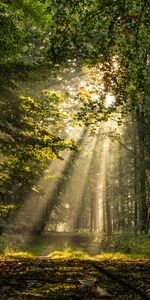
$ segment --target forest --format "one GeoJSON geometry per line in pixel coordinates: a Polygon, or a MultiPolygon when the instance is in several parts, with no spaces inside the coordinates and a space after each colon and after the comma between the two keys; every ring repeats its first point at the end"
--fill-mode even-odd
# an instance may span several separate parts
{"type": "Polygon", "coordinates": [[[0,264],[1,268],[0,299],[103,299],[107,298],[120,299],[150,299],[150,282],[148,276],[150,268],[150,17],[150,4],[149,0],[21,0],[0,0],[0,9],[0,152],[0,264]]]}

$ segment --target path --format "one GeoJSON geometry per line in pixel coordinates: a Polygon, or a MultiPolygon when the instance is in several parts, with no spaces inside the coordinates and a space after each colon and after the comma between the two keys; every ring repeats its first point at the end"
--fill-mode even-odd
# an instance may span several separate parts
{"type": "Polygon", "coordinates": [[[150,291],[148,287],[150,283],[149,275],[150,267],[150,260],[146,261],[124,262],[120,260],[114,261],[108,260],[104,260],[58,259],[51,259],[40,257],[32,259],[0,260],[0,299],[5,300],[19,300],[23,299],[42,300],[54,299],[63,300],[80,299],[84,300],[105,299],[129,299],[138,300],[150,299],[150,291]]]}

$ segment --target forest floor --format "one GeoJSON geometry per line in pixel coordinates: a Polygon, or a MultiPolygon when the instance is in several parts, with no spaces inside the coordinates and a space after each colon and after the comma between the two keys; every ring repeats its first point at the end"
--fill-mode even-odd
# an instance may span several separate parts
{"type": "Polygon", "coordinates": [[[149,253],[150,239],[142,236],[126,234],[118,235],[103,240],[101,236],[94,235],[86,233],[48,233],[41,236],[28,237],[21,235],[5,235],[1,237],[0,242],[3,246],[1,250],[0,263],[0,300],[24,300],[28,299],[39,300],[55,299],[62,300],[80,299],[84,300],[105,299],[133,299],[137,300],[150,299],[150,257],[149,253]]]}
{"type": "Polygon", "coordinates": [[[98,259],[94,258],[84,259],[66,259],[62,258],[55,259],[38,256],[40,257],[21,259],[5,259],[1,257],[0,262],[0,300],[18,300],[25,299],[39,300],[56,299],[60,300],[75,299],[89,300],[100,299],[142,299],[150,299],[150,259],[131,261],[124,261],[120,259],[115,260],[107,259],[98,259]]]}

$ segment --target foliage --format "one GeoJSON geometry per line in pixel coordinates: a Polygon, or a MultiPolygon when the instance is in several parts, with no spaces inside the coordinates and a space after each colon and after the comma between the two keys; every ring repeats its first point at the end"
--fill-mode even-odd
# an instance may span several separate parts
{"type": "Polygon", "coordinates": [[[9,205],[0,205],[0,225],[1,229],[0,230],[0,234],[2,234],[8,229],[6,229],[6,225],[4,220],[8,220],[10,216],[11,214],[11,216],[15,215],[17,208],[17,206],[13,204],[14,205],[10,204],[7,204],[9,205]]]}
{"type": "Polygon", "coordinates": [[[3,3],[0,3],[0,18],[1,26],[0,33],[1,39],[0,62],[1,65],[6,65],[14,63],[21,60],[22,55],[25,57],[26,54],[33,51],[35,46],[34,47],[33,41],[41,38],[45,31],[46,27],[49,23],[51,19],[51,15],[46,13],[47,6],[47,2],[43,3],[39,0],[33,1],[22,0],[18,1],[3,1],[3,3]],[[32,38],[32,42],[30,42],[32,38]]]}
{"type": "Polygon", "coordinates": [[[120,253],[129,255],[137,256],[150,257],[150,241],[149,237],[143,235],[126,232],[118,234],[115,235],[115,234],[103,240],[102,241],[101,246],[103,251],[112,252],[113,254],[120,253]]]}
{"type": "MultiPolygon", "coordinates": [[[[21,195],[18,193],[24,189],[24,193],[25,193],[32,189],[37,181],[40,177],[50,161],[56,157],[59,157],[59,152],[66,149],[75,149],[72,141],[65,142],[65,141],[50,131],[47,124],[52,124],[52,120],[48,122],[47,117],[47,107],[44,107],[30,97],[19,96],[11,99],[1,99],[0,105],[2,113],[1,124],[1,152],[3,156],[3,161],[1,164],[1,198],[6,205],[10,200],[15,204],[20,200],[21,195]]],[[[49,115],[54,119],[55,113],[58,120],[58,114],[55,107],[55,111],[50,111],[49,115]]],[[[49,100],[50,101],[55,97],[54,92],[49,100]]]]}

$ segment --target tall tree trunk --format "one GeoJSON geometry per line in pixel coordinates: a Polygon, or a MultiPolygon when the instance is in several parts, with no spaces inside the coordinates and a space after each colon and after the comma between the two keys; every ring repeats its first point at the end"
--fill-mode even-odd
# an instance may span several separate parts
{"type": "Polygon", "coordinates": [[[132,118],[132,126],[134,126],[133,139],[133,146],[134,158],[133,162],[134,166],[134,175],[133,173],[134,179],[133,183],[134,193],[134,226],[135,230],[137,230],[139,215],[139,206],[138,187],[139,183],[138,176],[138,158],[137,141],[137,127],[133,124],[135,123],[133,119],[134,117],[133,115],[132,118]]]}
{"type": "Polygon", "coordinates": [[[110,235],[112,234],[112,227],[111,212],[110,201],[109,192],[109,188],[108,175],[108,171],[107,173],[108,169],[106,172],[105,185],[105,196],[106,210],[106,214],[107,230],[107,234],[110,235]]]}
{"type": "Polygon", "coordinates": [[[108,231],[106,229],[106,205],[104,197],[103,200],[103,232],[104,232],[108,231]]]}
{"type": "Polygon", "coordinates": [[[91,198],[90,205],[90,231],[92,232],[93,231],[93,227],[94,213],[94,207],[93,200],[94,202],[93,198],[91,198]]]}
{"type": "Polygon", "coordinates": [[[145,155],[145,125],[144,112],[138,109],[137,112],[137,121],[138,127],[139,147],[139,153],[140,157],[139,162],[139,169],[140,189],[140,229],[141,233],[143,233],[147,234],[148,232],[148,209],[146,197],[146,174],[145,155]]]}

